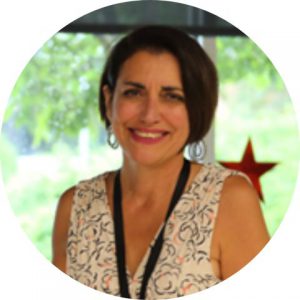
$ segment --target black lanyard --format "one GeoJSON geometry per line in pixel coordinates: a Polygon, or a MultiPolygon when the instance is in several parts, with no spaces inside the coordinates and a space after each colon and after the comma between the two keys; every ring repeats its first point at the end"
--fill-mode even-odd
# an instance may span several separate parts
{"type": "MultiPolygon", "coordinates": [[[[115,236],[116,250],[118,274],[120,291],[120,297],[131,298],[129,293],[126,272],[126,261],[124,237],[122,207],[122,195],[120,177],[120,171],[118,171],[115,178],[114,187],[114,222],[115,236]]],[[[190,173],[190,164],[188,160],[184,159],[184,163],[177,181],[169,207],[166,215],[164,224],[151,250],[144,272],[139,299],[144,299],[148,282],[153,271],[160,253],[163,243],[163,236],[166,222],[182,194],[190,173]]]]}

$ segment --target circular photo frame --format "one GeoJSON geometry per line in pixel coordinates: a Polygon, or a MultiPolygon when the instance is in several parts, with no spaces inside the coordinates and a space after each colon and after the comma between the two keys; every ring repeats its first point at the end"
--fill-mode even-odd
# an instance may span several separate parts
{"type": "MultiPolygon", "coordinates": [[[[122,155],[120,150],[111,150],[106,144],[106,135],[104,127],[99,120],[97,109],[99,78],[109,49],[122,36],[142,20],[149,24],[149,10],[141,9],[144,13],[135,20],[126,15],[126,5],[129,12],[141,5],[151,5],[143,1],[116,3],[114,15],[117,24],[108,24],[106,20],[114,20],[111,6],[99,10],[100,14],[106,10],[102,17],[97,18],[93,12],[71,23],[49,39],[33,56],[18,78],[10,96],[3,115],[1,139],[1,166],[4,191],[14,214],[29,239],[47,260],[51,260],[51,240],[54,217],[58,200],[64,190],[82,180],[106,171],[118,168],[122,163],[122,155]]],[[[207,24],[212,23],[212,15],[203,10],[190,6],[173,2],[155,1],[166,7],[160,14],[155,13],[154,2],[152,2],[152,14],[164,25],[178,12],[175,26],[188,30],[203,46],[217,66],[220,80],[220,101],[215,120],[214,127],[205,138],[204,142],[207,154],[204,159],[205,163],[220,162],[241,164],[246,156],[248,140],[252,140],[252,154],[257,166],[264,164],[277,164],[270,172],[256,174],[263,201],[261,205],[270,235],[277,235],[274,247],[280,242],[279,227],[288,208],[295,189],[299,158],[299,139],[295,112],[285,85],[278,72],[261,49],[242,32],[233,26],[228,28],[227,22],[220,25],[220,21],[215,21],[215,28],[196,29],[196,24],[202,15],[207,24]],[[171,7],[177,7],[177,11],[171,12],[171,7]],[[189,17],[180,19],[181,14],[189,17]],[[177,23],[187,21],[186,25],[177,23]],[[217,30],[223,34],[218,35],[217,30]]],[[[256,264],[251,264],[240,272],[242,278],[248,270],[251,277],[259,264],[271,268],[264,259],[270,249],[264,249],[264,255],[256,258],[256,264]]],[[[233,287],[239,280],[239,275],[227,280],[233,287]]],[[[21,236],[21,240],[27,245],[27,241],[17,229],[12,230],[21,236]]],[[[28,245],[28,258],[35,249],[28,245]]],[[[217,285],[210,295],[219,295],[217,285]]],[[[226,289],[226,285],[222,282],[219,290],[226,289]]],[[[15,222],[14,216],[10,216],[8,222],[15,222]]],[[[67,284],[73,287],[74,283],[71,279],[67,284]]],[[[251,26],[249,33],[256,32],[251,26]]],[[[209,297],[208,289],[203,294],[209,297]]],[[[57,271],[53,276],[56,283],[57,271]]],[[[237,17],[236,24],[242,21],[237,17]]],[[[9,213],[9,207],[3,207],[9,213]]]]}

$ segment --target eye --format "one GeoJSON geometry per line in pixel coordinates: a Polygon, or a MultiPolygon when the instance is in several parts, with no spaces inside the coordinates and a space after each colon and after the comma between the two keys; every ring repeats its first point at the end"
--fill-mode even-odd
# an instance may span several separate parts
{"type": "Polygon", "coordinates": [[[141,95],[141,91],[138,89],[134,89],[130,88],[132,89],[128,89],[123,92],[123,95],[129,98],[131,97],[135,97],[141,95]]]}
{"type": "Polygon", "coordinates": [[[185,101],[185,97],[183,95],[176,93],[172,92],[169,92],[165,93],[164,97],[168,99],[168,100],[177,101],[183,102],[185,101]]]}

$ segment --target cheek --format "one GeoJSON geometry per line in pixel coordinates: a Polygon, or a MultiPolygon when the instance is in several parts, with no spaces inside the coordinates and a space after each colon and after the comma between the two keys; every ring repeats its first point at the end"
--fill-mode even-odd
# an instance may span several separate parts
{"type": "Polygon", "coordinates": [[[120,122],[124,122],[131,119],[138,114],[138,107],[132,103],[126,102],[127,101],[122,101],[118,100],[120,101],[116,101],[114,106],[113,107],[113,119],[117,120],[120,122]]]}
{"type": "Polygon", "coordinates": [[[172,121],[178,128],[179,126],[182,128],[189,129],[189,120],[187,110],[184,108],[179,108],[174,111],[173,112],[172,117],[172,121]]]}

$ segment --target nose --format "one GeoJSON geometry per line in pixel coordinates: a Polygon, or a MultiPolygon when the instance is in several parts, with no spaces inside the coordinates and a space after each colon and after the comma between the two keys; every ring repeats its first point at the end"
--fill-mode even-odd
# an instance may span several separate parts
{"type": "Polygon", "coordinates": [[[142,104],[141,112],[140,117],[141,121],[146,124],[155,124],[159,122],[160,120],[161,113],[161,109],[159,101],[159,96],[155,95],[151,94],[153,95],[148,95],[144,100],[142,104]]]}

